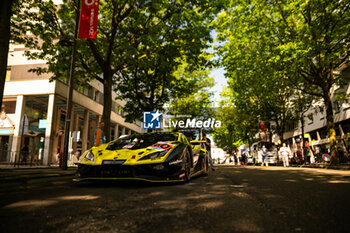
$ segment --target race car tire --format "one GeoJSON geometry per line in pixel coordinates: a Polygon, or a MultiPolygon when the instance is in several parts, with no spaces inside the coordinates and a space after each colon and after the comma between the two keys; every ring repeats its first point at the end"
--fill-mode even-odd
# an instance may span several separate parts
{"type": "Polygon", "coordinates": [[[184,178],[185,182],[189,182],[191,178],[191,165],[190,154],[189,150],[186,150],[186,155],[185,153],[183,164],[184,162],[185,169],[184,167],[185,176],[184,178]]]}

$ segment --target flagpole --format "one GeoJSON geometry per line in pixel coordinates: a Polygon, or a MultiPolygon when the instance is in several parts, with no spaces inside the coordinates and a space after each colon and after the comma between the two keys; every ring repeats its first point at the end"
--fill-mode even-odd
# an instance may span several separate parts
{"type": "Polygon", "coordinates": [[[78,0],[78,2],[76,12],[76,19],[75,32],[73,41],[73,45],[71,61],[70,69],[69,84],[69,88],[67,100],[66,113],[64,140],[64,149],[62,159],[62,165],[61,169],[63,170],[67,170],[68,153],[69,145],[70,132],[71,118],[72,107],[73,85],[73,80],[75,67],[76,49],[76,45],[79,26],[80,10],[80,0],[78,0]]]}

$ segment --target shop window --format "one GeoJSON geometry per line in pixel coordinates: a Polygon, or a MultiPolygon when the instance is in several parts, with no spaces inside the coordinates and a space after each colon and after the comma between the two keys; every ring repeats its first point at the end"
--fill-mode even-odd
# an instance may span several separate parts
{"type": "Polygon", "coordinates": [[[7,114],[15,114],[16,108],[16,98],[12,98],[10,99],[3,99],[3,102],[2,102],[4,110],[7,114]]]}

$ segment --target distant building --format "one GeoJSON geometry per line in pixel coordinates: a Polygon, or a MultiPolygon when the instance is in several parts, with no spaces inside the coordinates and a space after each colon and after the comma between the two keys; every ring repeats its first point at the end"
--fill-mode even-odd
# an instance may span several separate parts
{"type": "MultiPolygon", "coordinates": [[[[304,132],[306,137],[307,145],[315,147],[317,146],[323,153],[329,152],[329,142],[327,130],[326,110],[322,99],[304,114],[304,132]]],[[[336,96],[342,93],[349,95],[350,93],[350,82],[346,85],[340,86],[334,86],[332,89],[333,109],[334,115],[335,128],[338,141],[338,148],[341,148],[343,152],[349,153],[350,139],[350,98],[348,97],[344,99],[337,99],[336,96]]],[[[295,121],[288,125],[285,133],[284,134],[284,139],[286,139],[294,152],[300,146],[300,141],[302,129],[300,121],[295,121]]],[[[350,79],[350,66],[343,65],[337,72],[339,74],[350,79]]]]}

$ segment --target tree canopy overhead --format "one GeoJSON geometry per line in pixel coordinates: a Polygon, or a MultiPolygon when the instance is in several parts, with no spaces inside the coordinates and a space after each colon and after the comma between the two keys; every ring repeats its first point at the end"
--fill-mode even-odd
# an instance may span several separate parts
{"type": "MultiPolygon", "coordinates": [[[[138,113],[145,111],[161,107],[169,98],[169,94],[174,88],[173,82],[175,78],[173,73],[183,60],[193,68],[206,62],[200,55],[208,46],[211,39],[209,23],[220,9],[221,1],[213,2],[206,0],[197,1],[167,0],[152,1],[144,0],[100,0],[98,31],[96,39],[78,40],[77,46],[76,84],[83,85],[92,80],[99,80],[104,85],[104,107],[102,119],[105,123],[105,131],[109,139],[110,118],[112,103],[112,91],[118,91],[123,99],[130,101],[125,107],[127,120],[132,121],[143,116],[138,113]]],[[[52,1],[42,1],[42,5],[34,5],[39,9],[31,25],[24,29],[31,32],[36,40],[31,37],[26,37],[26,46],[38,51],[26,54],[33,59],[43,59],[47,61],[48,68],[39,68],[34,71],[38,73],[47,72],[53,73],[52,79],[64,80],[68,78],[71,48],[62,46],[58,43],[59,39],[72,40],[74,31],[74,19],[78,1],[72,1],[64,0],[62,5],[56,7],[52,1]]]]}
{"type": "MultiPolygon", "coordinates": [[[[323,99],[326,109],[328,134],[330,138],[332,161],[338,161],[335,135],[335,131],[331,95],[332,86],[341,83],[343,79],[334,75],[334,70],[338,68],[345,63],[349,62],[350,50],[350,1],[316,0],[302,1],[304,0],[262,1],[255,0],[249,1],[238,0],[230,2],[231,6],[220,14],[217,21],[218,38],[222,43],[219,49],[221,60],[227,71],[227,75],[233,87],[243,79],[245,83],[252,79],[255,83],[259,82],[261,87],[268,89],[264,93],[272,97],[276,93],[286,94],[289,89],[296,89],[316,97],[323,99]],[[279,79],[274,88],[269,85],[271,78],[279,79]]],[[[247,92],[246,98],[250,97],[247,92]]]]}

